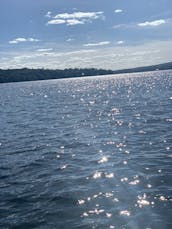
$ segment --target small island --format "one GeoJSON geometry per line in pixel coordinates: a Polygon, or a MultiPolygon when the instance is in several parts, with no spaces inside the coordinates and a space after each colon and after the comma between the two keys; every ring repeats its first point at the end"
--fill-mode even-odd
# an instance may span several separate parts
{"type": "Polygon", "coordinates": [[[92,68],[86,68],[82,69],[78,68],[71,68],[62,70],[58,69],[54,70],[50,69],[30,69],[26,68],[18,69],[0,69],[0,83],[19,82],[26,81],[47,80],[54,79],[71,78],[75,77],[92,76],[103,75],[116,74],[129,73],[142,72],[149,71],[164,70],[168,70],[172,69],[172,62],[167,62],[169,63],[165,63],[156,65],[142,67],[132,68],[131,69],[113,70],[100,69],[92,68]]]}

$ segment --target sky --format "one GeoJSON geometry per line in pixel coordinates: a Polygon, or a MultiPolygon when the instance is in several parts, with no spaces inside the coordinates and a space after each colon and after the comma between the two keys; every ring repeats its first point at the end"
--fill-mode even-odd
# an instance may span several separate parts
{"type": "Polygon", "coordinates": [[[11,68],[47,68],[52,69],[77,68],[101,68],[114,70],[163,63],[172,61],[172,0],[0,0],[0,68],[4,69],[11,68]]]}

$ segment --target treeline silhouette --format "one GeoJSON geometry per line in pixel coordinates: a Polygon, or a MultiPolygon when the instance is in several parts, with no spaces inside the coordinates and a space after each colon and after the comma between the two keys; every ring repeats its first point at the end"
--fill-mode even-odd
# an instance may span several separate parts
{"type": "Polygon", "coordinates": [[[76,77],[91,76],[102,75],[115,74],[126,73],[143,72],[147,71],[164,70],[172,69],[172,62],[167,62],[169,63],[165,63],[156,65],[127,69],[117,70],[113,71],[113,70],[98,69],[94,68],[87,68],[81,69],[77,68],[71,69],[72,68],[62,70],[58,69],[57,70],[43,69],[30,69],[26,68],[18,69],[10,69],[4,70],[0,69],[0,83],[14,82],[27,81],[46,80],[53,79],[69,78],[76,77]]]}
{"type": "Polygon", "coordinates": [[[149,71],[164,70],[168,70],[172,69],[172,62],[167,62],[169,63],[164,63],[155,65],[140,67],[132,68],[128,69],[116,70],[115,69],[114,74],[128,73],[143,72],[149,71]]]}
{"type": "Polygon", "coordinates": [[[45,80],[52,79],[68,78],[86,76],[105,75],[109,74],[113,74],[113,71],[111,70],[97,69],[93,68],[87,69],[88,68],[82,69],[75,68],[73,69],[66,69],[62,70],[56,69],[58,70],[40,69],[32,69],[24,68],[22,69],[10,69],[4,70],[0,69],[0,83],[14,82],[27,81],[45,80]]]}

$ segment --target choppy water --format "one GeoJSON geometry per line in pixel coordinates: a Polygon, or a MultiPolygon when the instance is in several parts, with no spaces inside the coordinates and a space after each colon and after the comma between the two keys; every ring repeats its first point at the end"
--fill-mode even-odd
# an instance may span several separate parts
{"type": "Polygon", "coordinates": [[[49,81],[5,84],[0,84],[0,228],[36,228],[47,229],[56,228],[63,229],[76,228],[145,229],[172,229],[172,71],[159,72],[76,79],[54,80],[49,81]]]}

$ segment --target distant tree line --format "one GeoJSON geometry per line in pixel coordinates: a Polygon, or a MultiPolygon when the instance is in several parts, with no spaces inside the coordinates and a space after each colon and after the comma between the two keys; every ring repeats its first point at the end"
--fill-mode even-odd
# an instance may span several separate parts
{"type": "Polygon", "coordinates": [[[73,69],[66,69],[62,70],[56,69],[58,70],[40,69],[32,69],[24,68],[22,69],[10,69],[4,70],[0,69],[0,83],[13,82],[27,81],[46,80],[53,79],[68,78],[86,76],[105,75],[109,74],[113,74],[113,72],[112,70],[108,70],[91,68],[87,69],[88,68],[82,69],[75,68],[73,69]]]}
{"type": "Polygon", "coordinates": [[[110,70],[101,69],[89,68],[84,68],[82,69],[78,68],[70,69],[72,68],[62,70],[58,69],[57,70],[43,69],[30,69],[26,68],[18,69],[8,69],[6,70],[0,69],[0,83],[14,82],[27,81],[46,80],[53,79],[69,78],[76,77],[91,76],[102,75],[115,74],[124,73],[143,72],[148,71],[163,70],[172,69],[172,62],[168,62],[170,63],[167,63],[155,65],[150,66],[133,68],[129,69],[115,70],[116,71],[110,70]]]}
{"type": "Polygon", "coordinates": [[[128,69],[116,70],[115,69],[114,74],[128,73],[141,72],[149,71],[164,70],[168,70],[172,69],[172,62],[168,62],[168,63],[159,64],[155,65],[140,67],[132,68],[128,69]]]}

